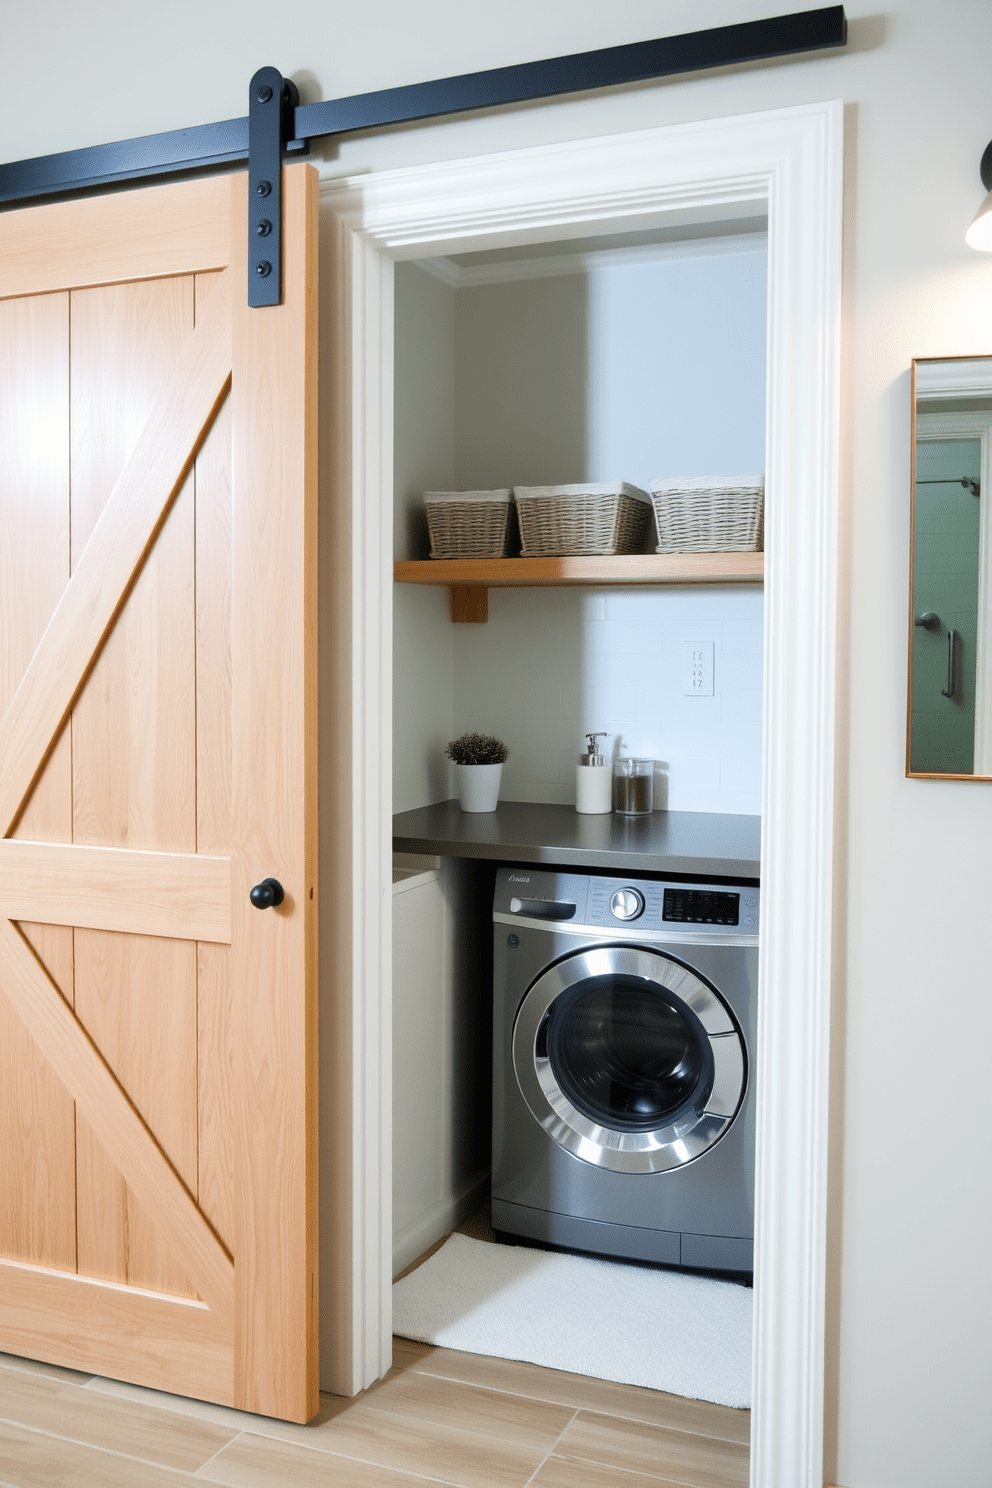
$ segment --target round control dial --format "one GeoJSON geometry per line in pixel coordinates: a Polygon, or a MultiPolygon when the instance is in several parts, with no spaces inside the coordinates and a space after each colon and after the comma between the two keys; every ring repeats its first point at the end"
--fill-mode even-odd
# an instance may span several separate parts
{"type": "Polygon", "coordinates": [[[630,921],[639,917],[645,908],[644,896],[637,889],[626,888],[616,891],[613,895],[610,902],[611,911],[616,918],[625,921],[630,921]]]}

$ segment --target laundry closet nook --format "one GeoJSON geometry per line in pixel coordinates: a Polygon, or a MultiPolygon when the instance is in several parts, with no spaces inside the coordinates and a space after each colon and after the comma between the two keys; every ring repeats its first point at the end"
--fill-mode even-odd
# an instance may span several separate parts
{"type": "MultiPolygon", "coordinates": [[[[765,470],[766,219],[750,217],[470,253],[395,265],[394,556],[398,563],[429,558],[423,492],[623,480],[647,491],[654,477],[731,475],[765,470]]],[[[737,583],[608,583],[489,588],[485,623],[453,623],[450,590],[437,582],[393,584],[393,810],[398,816],[454,797],[446,743],[467,730],[496,735],[508,745],[499,802],[548,804],[575,812],[575,769],[587,730],[602,731],[607,758],[635,756],[654,760],[654,811],[758,819],[761,808],[762,586],[753,579],[737,583]],[[690,696],[686,652],[703,642],[714,657],[712,695],[690,696]]],[[[495,858],[398,851],[394,856],[393,1221],[395,1275],[482,1205],[489,1193],[492,1066],[492,922],[495,858]]],[[[643,550],[653,555],[657,540],[653,520],[643,550]]]]}

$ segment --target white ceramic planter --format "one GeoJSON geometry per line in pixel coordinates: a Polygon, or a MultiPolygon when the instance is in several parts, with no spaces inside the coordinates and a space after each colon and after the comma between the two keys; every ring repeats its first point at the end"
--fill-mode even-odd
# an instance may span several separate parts
{"type": "Polygon", "coordinates": [[[498,801],[502,769],[502,763],[495,764],[467,765],[455,764],[456,789],[462,811],[479,813],[495,811],[498,801]]]}

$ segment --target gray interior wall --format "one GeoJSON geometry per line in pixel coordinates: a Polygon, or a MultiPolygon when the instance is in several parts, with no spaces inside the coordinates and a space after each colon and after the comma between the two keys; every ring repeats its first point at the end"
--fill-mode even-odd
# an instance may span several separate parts
{"type": "Polygon", "coordinates": [[[393,1257],[394,1275],[479,1207],[487,1195],[490,1160],[492,981],[490,937],[474,935],[472,927],[486,923],[492,908],[494,868],[460,859],[425,860],[419,865],[393,873],[393,1257]]]}
{"type": "MultiPolygon", "coordinates": [[[[479,903],[476,865],[447,859],[437,875],[394,889],[394,1269],[402,1268],[479,1206],[487,1191],[489,1162],[490,972],[487,936],[481,941],[467,929],[486,922],[487,908],[479,903]]],[[[412,263],[395,267],[394,557],[428,556],[423,491],[453,487],[455,396],[455,304],[452,290],[412,263]]],[[[450,772],[443,749],[453,733],[453,630],[447,589],[403,584],[394,586],[394,721],[393,786],[395,811],[448,798],[450,772]]]]}
{"type": "Polygon", "coordinates": [[[457,489],[493,489],[520,484],[554,484],[586,480],[587,283],[583,273],[461,289],[456,292],[456,391],[455,476],[457,489]]]}
{"type": "MultiPolygon", "coordinates": [[[[394,557],[427,557],[427,538],[422,491],[452,488],[454,456],[454,296],[452,290],[411,263],[395,266],[394,513],[394,557]]],[[[394,710],[393,805],[396,812],[448,798],[450,774],[443,751],[452,734],[453,698],[453,637],[447,589],[399,584],[393,589],[394,627],[393,706],[394,710]]]]}

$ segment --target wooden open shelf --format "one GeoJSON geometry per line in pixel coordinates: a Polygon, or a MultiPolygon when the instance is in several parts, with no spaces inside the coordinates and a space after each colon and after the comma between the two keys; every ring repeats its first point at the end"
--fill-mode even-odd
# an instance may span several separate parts
{"type": "Polygon", "coordinates": [[[462,585],[493,587],[623,584],[762,583],[765,554],[735,552],[573,557],[396,561],[394,575],[397,582],[443,586],[462,585]]]}
{"type": "Polygon", "coordinates": [[[489,587],[608,585],[763,583],[764,553],[738,552],[572,557],[397,561],[394,566],[395,582],[423,584],[452,588],[452,620],[484,622],[487,617],[489,587]]]}

